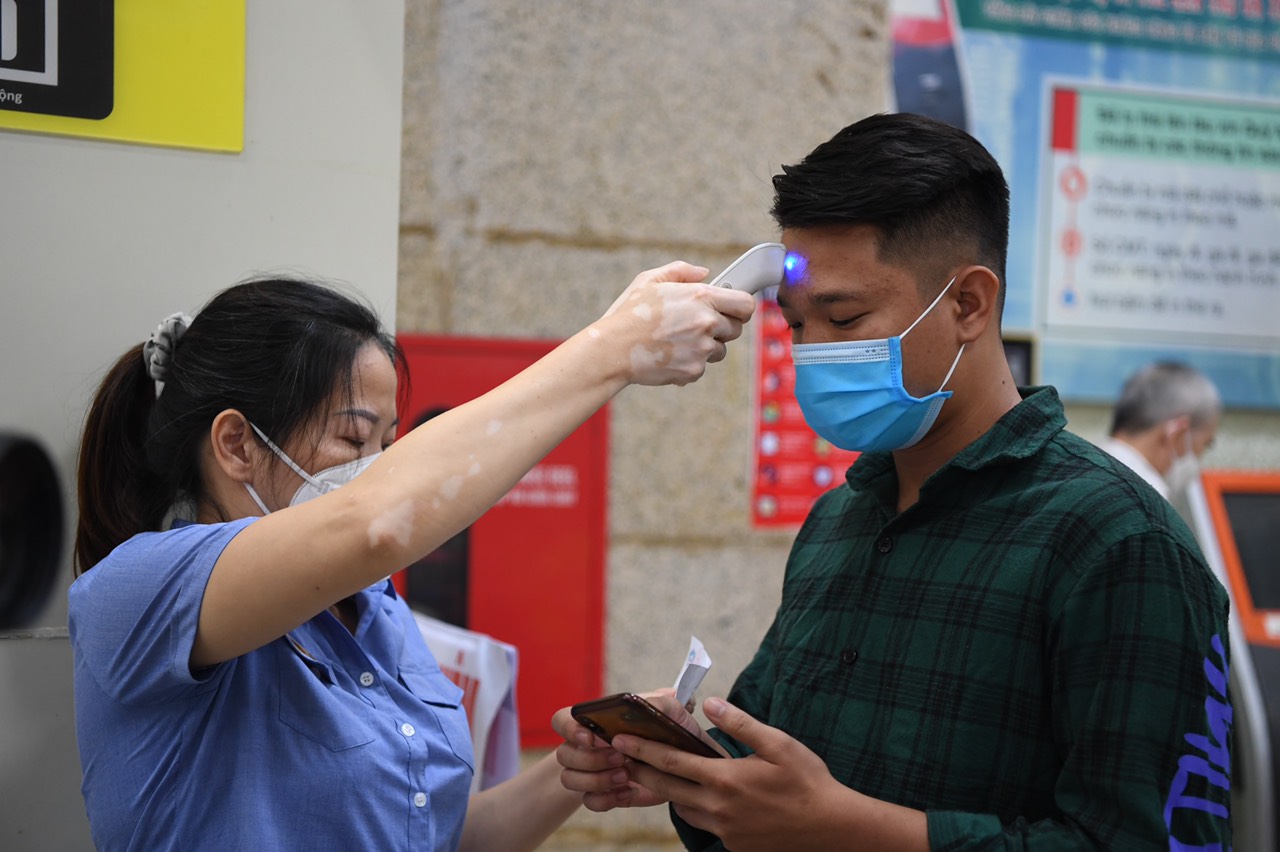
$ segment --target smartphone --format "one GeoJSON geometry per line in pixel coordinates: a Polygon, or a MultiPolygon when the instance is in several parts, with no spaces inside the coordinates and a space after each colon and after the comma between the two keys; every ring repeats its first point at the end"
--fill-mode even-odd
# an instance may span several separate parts
{"type": "Polygon", "coordinates": [[[722,757],[719,753],[640,696],[630,693],[621,693],[577,704],[571,707],[571,714],[575,720],[609,743],[617,734],[627,734],[670,745],[703,757],[722,757]]]}

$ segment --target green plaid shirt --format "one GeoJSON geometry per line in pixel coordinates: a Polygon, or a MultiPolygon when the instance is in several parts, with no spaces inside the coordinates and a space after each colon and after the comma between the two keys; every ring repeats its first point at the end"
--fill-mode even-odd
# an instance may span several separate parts
{"type": "MultiPolygon", "coordinates": [[[[925,811],[933,850],[1229,849],[1229,705],[1226,693],[1227,596],[1205,565],[1191,534],[1162,498],[1111,457],[1069,432],[1054,389],[1024,389],[1024,401],[926,482],[915,505],[898,514],[895,467],[889,454],[863,454],[847,473],[848,484],[820,497],[799,533],[789,558],[780,608],[757,653],[727,698],[753,716],[794,736],[823,758],[836,780],[869,796],[925,811]]],[[[689,849],[722,849],[717,839],[684,823],[672,814],[689,849]]],[[[745,748],[716,732],[740,756],[745,748]]]]}

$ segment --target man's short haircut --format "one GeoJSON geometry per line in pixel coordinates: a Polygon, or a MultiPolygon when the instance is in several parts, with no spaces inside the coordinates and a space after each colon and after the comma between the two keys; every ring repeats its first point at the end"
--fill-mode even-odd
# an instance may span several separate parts
{"type": "Polygon", "coordinates": [[[1208,377],[1184,363],[1172,361],[1158,361],[1144,367],[1127,380],[1115,405],[1110,435],[1139,433],[1175,417],[1189,416],[1193,427],[1200,427],[1216,418],[1221,412],[1221,400],[1217,388],[1208,377]]]}
{"type": "Polygon", "coordinates": [[[773,177],[775,197],[772,215],[782,229],[801,229],[835,225],[867,224],[880,231],[878,255],[882,261],[913,269],[923,289],[940,289],[947,282],[927,280],[941,275],[957,262],[978,262],[990,268],[1000,279],[998,308],[1003,309],[1009,222],[1009,188],[998,164],[987,150],[968,133],[940,121],[908,113],[872,115],[849,126],[815,149],[798,164],[782,166],[782,173],[773,177]]]}

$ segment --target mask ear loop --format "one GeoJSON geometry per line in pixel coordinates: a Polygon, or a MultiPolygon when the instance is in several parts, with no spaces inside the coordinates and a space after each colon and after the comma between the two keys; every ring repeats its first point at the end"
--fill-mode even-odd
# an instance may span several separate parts
{"type": "Polygon", "coordinates": [[[932,310],[942,299],[953,284],[956,279],[954,276],[918,318],[903,332],[899,335],[899,339],[905,338],[932,310]]]}
{"type": "Polygon", "coordinates": [[[323,484],[316,480],[298,465],[281,449],[277,446],[255,425],[250,422],[251,428],[273,453],[306,482],[318,488],[324,488],[323,484]]]}
{"type": "Polygon", "coordinates": [[[1178,431],[1179,427],[1178,421],[1185,417],[1187,421],[1187,425],[1183,435],[1183,446],[1184,452],[1178,452],[1175,458],[1181,458],[1186,455],[1194,455],[1194,444],[1192,436],[1192,425],[1190,416],[1186,415],[1182,415],[1171,419],[1167,421],[1166,433],[1172,445],[1176,443],[1174,433],[1178,431]]]}
{"type": "MultiPolygon", "coordinates": [[[[899,340],[906,337],[932,310],[942,299],[957,278],[953,277],[919,317],[899,336],[899,340]]],[[[966,345],[962,343],[957,355],[937,392],[941,392],[946,386],[957,367],[966,345]]]]}
{"type": "Polygon", "coordinates": [[[944,387],[945,388],[956,368],[963,352],[966,344],[962,344],[955,359],[938,390],[940,393],[944,387]]]}
{"type": "Polygon", "coordinates": [[[271,511],[264,502],[250,483],[246,482],[244,484],[247,491],[251,498],[259,508],[265,516],[271,513],[271,511]]]}

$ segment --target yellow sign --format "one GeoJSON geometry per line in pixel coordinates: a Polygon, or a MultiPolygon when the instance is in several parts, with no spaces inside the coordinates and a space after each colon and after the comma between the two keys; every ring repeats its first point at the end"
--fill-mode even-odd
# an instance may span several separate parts
{"type": "Polygon", "coordinates": [[[73,73],[56,74],[59,61],[65,68],[85,42],[83,18],[70,21],[71,1],[37,0],[24,6],[13,2],[0,24],[0,40],[11,46],[0,55],[0,89],[6,88],[6,58],[19,57],[19,37],[27,37],[33,22],[42,28],[37,43],[50,59],[50,71],[44,78],[10,71],[9,97],[0,97],[0,128],[147,144],[230,152],[243,151],[246,17],[245,0],[114,0],[114,82],[109,114],[102,118],[80,118],[26,111],[15,93],[24,85],[30,93],[33,79],[48,91],[77,84],[73,73]]]}

